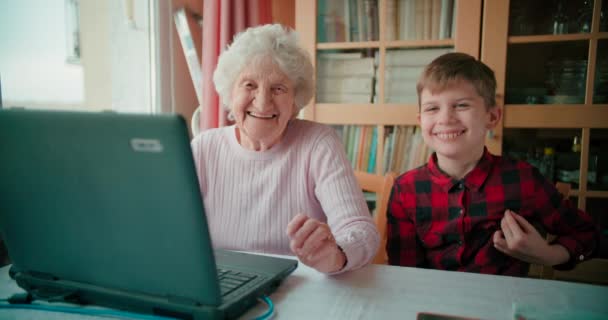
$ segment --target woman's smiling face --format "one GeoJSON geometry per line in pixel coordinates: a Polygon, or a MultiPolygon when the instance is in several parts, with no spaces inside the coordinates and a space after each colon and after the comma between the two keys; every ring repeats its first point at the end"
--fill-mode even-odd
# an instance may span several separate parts
{"type": "Polygon", "coordinates": [[[296,115],[295,96],[295,84],[270,57],[257,57],[241,71],[233,86],[231,100],[232,104],[231,109],[236,122],[237,130],[237,136],[241,145],[248,149],[262,151],[269,149],[281,140],[289,121],[296,115]]]}

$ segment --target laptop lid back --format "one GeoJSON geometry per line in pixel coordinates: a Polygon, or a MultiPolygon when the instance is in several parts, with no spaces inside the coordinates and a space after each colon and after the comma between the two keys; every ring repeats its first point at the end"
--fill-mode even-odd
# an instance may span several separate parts
{"type": "Polygon", "coordinates": [[[0,116],[0,223],[15,269],[71,281],[89,283],[115,289],[148,294],[193,300],[205,305],[218,305],[220,301],[215,262],[206,222],[186,126],[182,117],[175,115],[151,116],[108,113],[81,113],[49,111],[1,110],[0,116]]]}

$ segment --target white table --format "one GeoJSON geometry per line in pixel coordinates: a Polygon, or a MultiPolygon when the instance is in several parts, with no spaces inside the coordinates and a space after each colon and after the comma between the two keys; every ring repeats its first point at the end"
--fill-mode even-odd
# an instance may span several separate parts
{"type": "MultiPolygon", "coordinates": [[[[586,312],[601,314],[608,320],[608,287],[555,281],[496,276],[376,265],[371,265],[359,270],[332,277],[326,276],[301,264],[298,268],[279,288],[271,297],[275,305],[275,319],[415,319],[417,313],[423,311],[488,319],[513,319],[513,305],[534,309],[546,317],[553,318],[557,313],[567,312],[571,316],[586,312]]],[[[0,319],[80,319],[79,315],[51,314],[34,311],[12,311],[0,310],[0,319]]],[[[8,267],[0,268],[0,297],[6,297],[21,290],[8,276],[8,267]]],[[[260,303],[241,318],[251,319],[264,313],[267,307],[260,303]]]]}

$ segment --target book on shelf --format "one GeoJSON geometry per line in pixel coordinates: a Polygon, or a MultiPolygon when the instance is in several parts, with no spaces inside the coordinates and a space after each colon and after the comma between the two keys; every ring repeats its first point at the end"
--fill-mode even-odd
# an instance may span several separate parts
{"type": "Polygon", "coordinates": [[[361,126],[355,126],[354,128],[354,132],[352,136],[353,137],[352,146],[352,155],[351,164],[353,168],[356,168],[357,162],[357,158],[359,153],[359,149],[361,144],[361,126]]]}
{"type": "Polygon", "coordinates": [[[400,174],[425,164],[432,152],[425,144],[422,138],[421,132],[419,127],[411,126],[394,126],[392,127],[386,127],[384,140],[385,144],[383,157],[384,173],[392,171],[400,174]]]}
{"type": "Polygon", "coordinates": [[[318,3],[318,12],[316,20],[316,36],[317,42],[328,42],[328,31],[326,27],[326,18],[325,20],[326,15],[324,11],[324,0],[319,0],[318,3]]]}
{"type": "MultiPolygon", "coordinates": [[[[384,86],[384,97],[393,96],[409,96],[413,95],[416,96],[417,92],[416,88],[418,79],[413,77],[409,79],[405,79],[399,78],[395,79],[393,78],[385,79],[384,86]]],[[[376,82],[375,90],[379,93],[379,87],[376,82]]]]}
{"type": "Polygon", "coordinates": [[[375,173],[377,154],[377,126],[347,125],[337,125],[332,126],[337,132],[338,136],[342,137],[342,142],[344,146],[348,161],[350,162],[353,169],[373,173],[375,173]]]}
{"type": "Polygon", "coordinates": [[[390,50],[386,52],[386,57],[385,66],[389,67],[398,66],[418,66],[423,67],[432,62],[436,58],[446,53],[453,51],[453,48],[418,48],[416,49],[406,49],[390,50]]]}
{"type": "Polygon", "coordinates": [[[398,3],[398,20],[398,28],[397,26],[398,34],[398,38],[402,40],[411,40],[415,39],[414,21],[415,13],[415,0],[400,0],[398,3]]]}
{"type": "Polygon", "coordinates": [[[341,42],[350,40],[349,24],[348,17],[349,15],[347,6],[344,1],[318,0],[317,33],[317,38],[319,42],[341,42]]]}
{"type": "Polygon", "coordinates": [[[418,103],[418,99],[417,95],[401,96],[400,94],[399,96],[395,95],[387,95],[385,96],[385,100],[384,102],[388,104],[416,104],[418,103]]]}
{"type": "Polygon", "coordinates": [[[362,37],[360,33],[361,32],[360,23],[358,17],[358,5],[357,0],[343,0],[347,2],[348,10],[349,30],[350,41],[361,41],[362,37]]]}
{"type": "Polygon", "coordinates": [[[321,93],[317,92],[316,101],[319,103],[353,103],[366,104],[370,103],[372,98],[370,94],[336,93],[321,93]]]}
{"type": "Polygon", "coordinates": [[[442,4],[442,0],[432,0],[431,5],[431,15],[430,24],[431,28],[430,33],[430,39],[435,40],[440,39],[440,24],[442,4]]]}
{"type": "Polygon", "coordinates": [[[364,17],[363,21],[365,26],[365,32],[364,41],[372,41],[378,39],[378,4],[377,0],[363,0],[364,13],[364,17]]]}
{"type": "Polygon", "coordinates": [[[364,0],[356,0],[356,4],[357,12],[355,19],[357,20],[357,25],[358,29],[359,29],[357,33],[358,37],[356,40],[360,41],[364,41],[366,40],[367,28],[367,23],[364,16],[363,11],[364,13],[364,6],[363,4],[364,0]]]}
{"type": "Polygon", "coordinates": [[[433,0],[422,0],[423,2],[423,9],[424,13],[423,18],[423,30],[421,39],[428,40],[432,39],[432,12],[433,14],[432,6],[433,0]]]}
{"type": "Polygon", "coordinates": [[[195,44],[195,39],[202,39],[202,29],[198,24],[193,16],[183,8],[178,8],[174,14],[174,19],[176,28],[185,57],[198,102],[202,105],[202,71],[201,67],[200,56],[197,50],[198,45],[195,44]]]}
{"type": "Polygon", "coordinates": [[[362,53],[363,52],[337,52],[325,51],[321,51],[317,53],[317,60],[325,60],[329,61],[336,60],[349,60],[360,59],[364,57],[362,53]]]}
{"type": "Polygon", "coordinates": [[[454,20],[454,0],[441,0],[441,6],[439,24],[439,39],[443,39],[452,38],[452,33],[454,20]]]}
{"type": "Polygon", "coordinates": [[[369,161],[370,148],[371,144],[372,128],[371,126],[361,126],[360,137],[361,144],[358,151],[358,155],[355,170],[366,171],[367,165],[369,161]]]}
{"type": "Polygon", "coordinates": [[[397,0],[386,0],[386,19],[385,26],[386,26],[385,33],[385,40],[389,41],[396,40],[397,38],[398,23],[397,22],[398,7],[397,0]]]}
{"type": "Polygon", "coordinates": [[[371,144],[370,148],[371,152],[369,162],[367,168],[367,172],[371,173],[375,173],[376,171],[377,148],[378,136],[378,128],[377,126],[373,126],[372,136],[371,140],[371,144]]]}
{"type": "Polygon", "coordinates": [[[392,0],[387,0],[387,17],[386,21],[387,35],[387,40],[392,40],[392,30],[396,30],[397,38],[403,40],[430,40],[450,38],[453,27],[453,21],[454,9],[453,0],[396,0],[396,6],[393,6],[392,0]]]}
{"type": "Polygon", "coordinates": [[[425,3],[428,0],[415,0],[414,32],[414,40],[424,40],[424,32],[426,16],[425,7],[425,3]]]}
{"type": "Polygon", "coordinates": [[[344,76],[337,76],[333,77],[318,77],[316,83],[317,93],[327,94],[338,93],[353,93],[366,94],[371,97],[373,90],[373,77],[344,76]]]}
{"type": "Polygon", "coordinates": [[[418,80],[424,69],[424,66],[387,66],[385,69],[385,79],[388,83],[388,81],[412,81],[416,82],[418,80]]]}
{"type": "Polygon", "coordinates": [[[417,96],[416,81],[402,82],[398,82],[395,81],[391,82],[387,82],[385,86],[385,96],[404,97],[413,96],[417,96]]]}
{"type": "Polygon", "coordinates": [[[332,0],[318,0],[317,29],[317,42],[324,42],[364,41],[370,41],[378,38],[378,17],[377,0],[342,0],[338,1],[332,0]]]}
{"type": "Polygon", "coordinates": [[[370,57],[364,57],[366,58],[354,59],[318,59],[317,64],[317,76],[319,77],[324,76],[329,77],[342,75],[340,76],[369,76],[373,77],[375,74],[374,58],[370,57]]]}

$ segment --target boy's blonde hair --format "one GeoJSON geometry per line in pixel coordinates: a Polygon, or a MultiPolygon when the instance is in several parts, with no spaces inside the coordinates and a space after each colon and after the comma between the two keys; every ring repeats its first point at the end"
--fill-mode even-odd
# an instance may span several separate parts
{"type": "Polygon", "coordinates": [[[479,95],[483,98],[488,110],[496,106],[496,81],[494,73],[489,67],[482,62],[467,54],[456,52],[451,52],[440,56],[427,65],[424,69],[417,84],[418,103],[420,108],[420,99],[421,93],[424,89],[428,89],[433,93],[439,92],[463,80],[470,82],[476,90],[479,95]]]}

